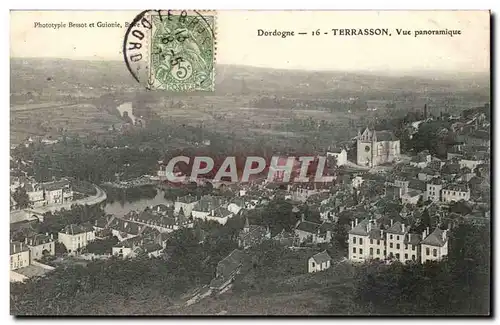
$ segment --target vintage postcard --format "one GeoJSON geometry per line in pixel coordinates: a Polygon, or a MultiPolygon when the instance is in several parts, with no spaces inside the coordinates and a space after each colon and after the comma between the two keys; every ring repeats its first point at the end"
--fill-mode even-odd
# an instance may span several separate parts
{"type": "Polygon", "coordinates": [[[491,316],[491,156],[490,11],[278,11],[170,10],[166,8],[136,11],[10,11],[10,312],[14,316],[41,315],[332,315],[458,315],[491,316]]]}

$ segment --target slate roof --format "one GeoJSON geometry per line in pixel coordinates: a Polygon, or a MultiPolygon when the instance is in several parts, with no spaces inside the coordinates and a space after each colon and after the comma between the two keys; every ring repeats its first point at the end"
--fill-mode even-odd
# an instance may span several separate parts
{"type": "Polygon", "coordinates": [[[299,230],[313,234],[316,234],[321,225],[317,223],[308,221],[302,221],[297,225],[296,229],[299,230]]]}
{"type": "Polygon", "coordinates": [[[16,254],[22,252],[28,251],[29,249],[25,244],[21,242],[13,241],[14,242],[10,242],[10,255],[16,254]]]}
{"type": "Polygon", "coordinates": [[[367,236],[368,234],[367,230],[367,226],[369,222],[369,219],[365,219],[361,221],[356,225],[356,226],[349,231],[349,234],[353,234],[363,236],[367,236]]]}
{"type": "Polygon", "coordinates": [[[443,240],[443,233],[446,231],[439,228],[436,228],[433,232],[426,237],[421,243],[422,244],[423,244],[442,247],[446,242],[448,238],[447,234],[446,233],[445,240],[443,240]]]}
{"type": "Polygon", "coordinates": [[[94,231],[94,228],[90,225],[86,224],[82,225],[78,225],[72,224],[67,226],[59,233],[64,233],[72,235],[75,235],[83,233],[92,232],[94,231]]]}
{"type": "Polygon", "coordinates": [[[328,254],[326,250],[323,251],[316,254],[311,257],[317,264],[321,264],[331,260],[331,258],[329,254],[328,254]]]}
{"type": "Polygon", "coordinates": [[[422,238],[421,234],[409,233],[405,236],[404,243],[407,244],[416,245],[420,244],[422,238]]]}
{"type": "Polygon", "coordinates": [[[403,231],[403,225],[402,223],[398,221],[399,222],[395,222],[391,227],[386,230],[387,233],[397,234],[401,234],[402,235],[408,232],[409,228],[408,225],[405,225],[405,231],[403,231]]]}
{"type": "Polygon", "coordinates": [[[27,244],[30,246],[36,246],[52,242],[55,240],[51,238],[48,235],[39,233],[40,234],[36,234],[33,236],[27,237],[27,244]]]}
{"type": "Polygon", "coordinates": [[[454,191],[466,192],[469,190],[467,186],[468,185],[462,184],[450,184],[442,188],[445,190],[449,190],[454,191]]]}
{"type": "Polygon", "coordinates": [[[426,183],[422,181],[413,179],[409,181],[409,186],[407,186],[411,189],[423,191],[427,190],[426,189],[426,183]]]}

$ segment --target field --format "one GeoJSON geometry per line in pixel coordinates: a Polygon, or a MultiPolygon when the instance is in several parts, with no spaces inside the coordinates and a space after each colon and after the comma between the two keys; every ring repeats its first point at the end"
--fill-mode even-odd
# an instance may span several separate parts
{"type": "Polygon", "coordinates": [[[49,103],[51,102],[33,105],[16,105],[11,107],[11,144],[18,144],[28,137],[35,135],[56,138],[62,134],[75,135],[73,134],[86,135],[107,132],[107,130],[112,124],[122,122],[118,117],[107,112],[97,109],[93,104],[57,103],[49,103]]]}
{"type": "Polygon", "coordinates": [[[226,314],[231,315],[325,315],[345,315],[351,312],[352,304],[353,267],[348,264],[338,264],[325,271],[309,275],[304,269],[304,274],[289,276],[276,277],[273,282],[265,289],[257,291],[247,291],[237,292],[231,290],[220,295],[206,298],[190,306],[172,310],[173,314],[202,315],[226,314]]]}

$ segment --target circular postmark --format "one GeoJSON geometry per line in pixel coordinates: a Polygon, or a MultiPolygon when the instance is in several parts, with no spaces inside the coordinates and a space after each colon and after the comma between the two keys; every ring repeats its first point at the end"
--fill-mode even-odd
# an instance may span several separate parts
{"type": "Polygon", "coordinates": [[[135,17],[127,29],[124,40],[123,47],[124,60],[129,71],[136,81],[142,84],[148,89],[160,89],[168,91],[186,92],[193,91],[214,91],[215,35],[215,12],[207,12],[203,14],[197,11],[185,10],[145,10],[135,17]]]}

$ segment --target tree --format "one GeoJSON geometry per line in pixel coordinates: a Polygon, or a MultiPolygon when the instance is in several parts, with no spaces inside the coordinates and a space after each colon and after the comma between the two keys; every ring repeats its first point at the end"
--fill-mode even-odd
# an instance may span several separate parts
{"type": "Polygon", "coordinates": [[[26,191],[23,187],[18,187],[12,195],[12,198],[16,201],[17,205],[18,208],[23,209],[28,208],[30,205],[30,201],[26,191]]]}

